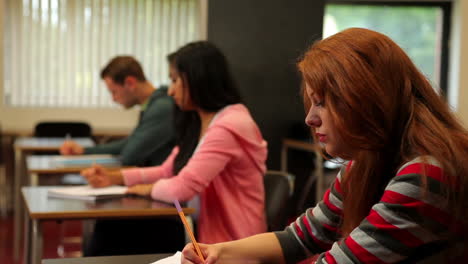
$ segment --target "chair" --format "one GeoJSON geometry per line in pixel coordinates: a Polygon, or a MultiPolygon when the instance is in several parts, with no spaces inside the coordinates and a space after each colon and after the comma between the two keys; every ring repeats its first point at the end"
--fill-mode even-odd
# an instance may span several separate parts
{"type": "MultiPolygon", "coordinates": [[[[64,138],[68,136],[73,137],[92,137],[92,130],[89,124],[84,122],[80,122],[44,121],[46,122],[41,122],[36,125],[34,131],[34,137],[59,137],[64,138]]],[[[74,185],[85,184],[87,183],[81,176],[74,174],[68,174],[63,177],[61,181],[62,184],[74,185]]],[[[50,153],[35,153],[41,155],[54,155],[58,154],[54,152],[50,153]]]]}
{"type": "Polygon", "coordinates": [[[72,137],[92,137],[92,132],[91,128],[88,123],[80,122],[40,122],[35,126],[34,137],[64,137],[68,135],[72,137]]]}
{"type": "Polygon", "coordinates": [[[290,174],[279,171],[267,171],[264,177],[265,197],[265,207],[267,222],[268,231],[275,231],[282,230],[286,226],[287,222],[287,208],[292,194],[294,178],[295,177],[290,174]]]}

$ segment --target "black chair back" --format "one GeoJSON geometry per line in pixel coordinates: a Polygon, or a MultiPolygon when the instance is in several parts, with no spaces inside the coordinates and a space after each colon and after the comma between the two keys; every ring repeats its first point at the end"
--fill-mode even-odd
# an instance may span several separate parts
{"type": "Polygon", "coordinates": [[[268,231],[276,231],[284,229],[287,223],[288,212],[287,208],[292,192],[292,182],[294,178],[292,175],[283,172],[277,171],[267,171],[264,177],[265,197],[265,208],[267,220],[268,231]]]}
{"type": "Polygon", "coordinates": [[[82,122],[41,122],[36,125],[34,133],[34,137],[64,137],[68,135],[72,137],[92,137],[92,131],[90,125],[86,123],[82,122]]]}

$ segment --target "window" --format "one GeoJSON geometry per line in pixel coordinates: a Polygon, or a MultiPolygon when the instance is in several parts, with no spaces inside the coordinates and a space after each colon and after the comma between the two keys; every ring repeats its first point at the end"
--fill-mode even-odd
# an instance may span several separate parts
{"type": "Polygon", "coordinates": [[[436,87],[440,87],[443,92],[446,92],[447,82],[448,38],[450,15],[450,3],[444,2],[437,3],[435,2],[426,3],[420,2],[404,2],[397,3],[393,2],[363,1],[331,1],[326,6],[324,24],[324,38],[346,28],[353,27],[361,27],[371,29],[383,33],[390,37],[404,49],[418,67],[436,87]]]}
{"type": "Polygon", "coordinates": [[[114,106],[99,76],[101,68],[114,56],[123,54],[135,56],[141,63],[148,79],[155,85],[167,82],[168,77],[166,55],[186,43],[200,38],[199,0],[5,0],[4,27],[4,105],[18,107],[110,107],[114,106]]]}

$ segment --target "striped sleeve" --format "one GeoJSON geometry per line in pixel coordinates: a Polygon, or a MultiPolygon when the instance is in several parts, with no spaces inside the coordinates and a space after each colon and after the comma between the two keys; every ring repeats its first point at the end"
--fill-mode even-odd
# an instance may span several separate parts
{"type": "Polygon", "coordinates": [[[342,194],[340,185],[341,179],[341,175],[346,170],[343,168],[338,174],[333,184],[326,192],[322,201],[317,204],[316,207],[309,209],[292,223],[283,231],[275,233],[281,245],[287,263],[295,263],[310,256],[330,249],[333,243],[340,237],[339,228],[342,217],[342,194]]]}
{"type": "Polygon", "coordinates": [[[372,207],[370,213],[350,235],[339,242],[333,244],[330,250],[324,253],[318,258],[317,263],[396,263],[410,260],[415,257],[430,258],[432,251],[424,249],[433,244],[440,243],[442,237],[446,237],[449,232],[456,232],[456,226],[451,225],[451,218],[446,209],[445,200],[442,196],[442,188],[444,187],[442,170],[436,163],[430,164],[416,161],[405,165],[390,182],[387,186],[379,202],[372,207]],[[423,181],[422,174],[427,175],[426,182],[423,181]]]}

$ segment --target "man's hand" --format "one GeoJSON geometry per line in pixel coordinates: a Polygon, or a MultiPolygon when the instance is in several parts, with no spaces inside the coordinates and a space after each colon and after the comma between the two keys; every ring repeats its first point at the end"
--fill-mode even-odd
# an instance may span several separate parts
{"type": "Polygon", "coordinates": [[[84,149],[82,146],[75,142],[70,140],[66,140],[60,147],[60,154],[63,155],[80,155],[84,153],[84,149]]]}

